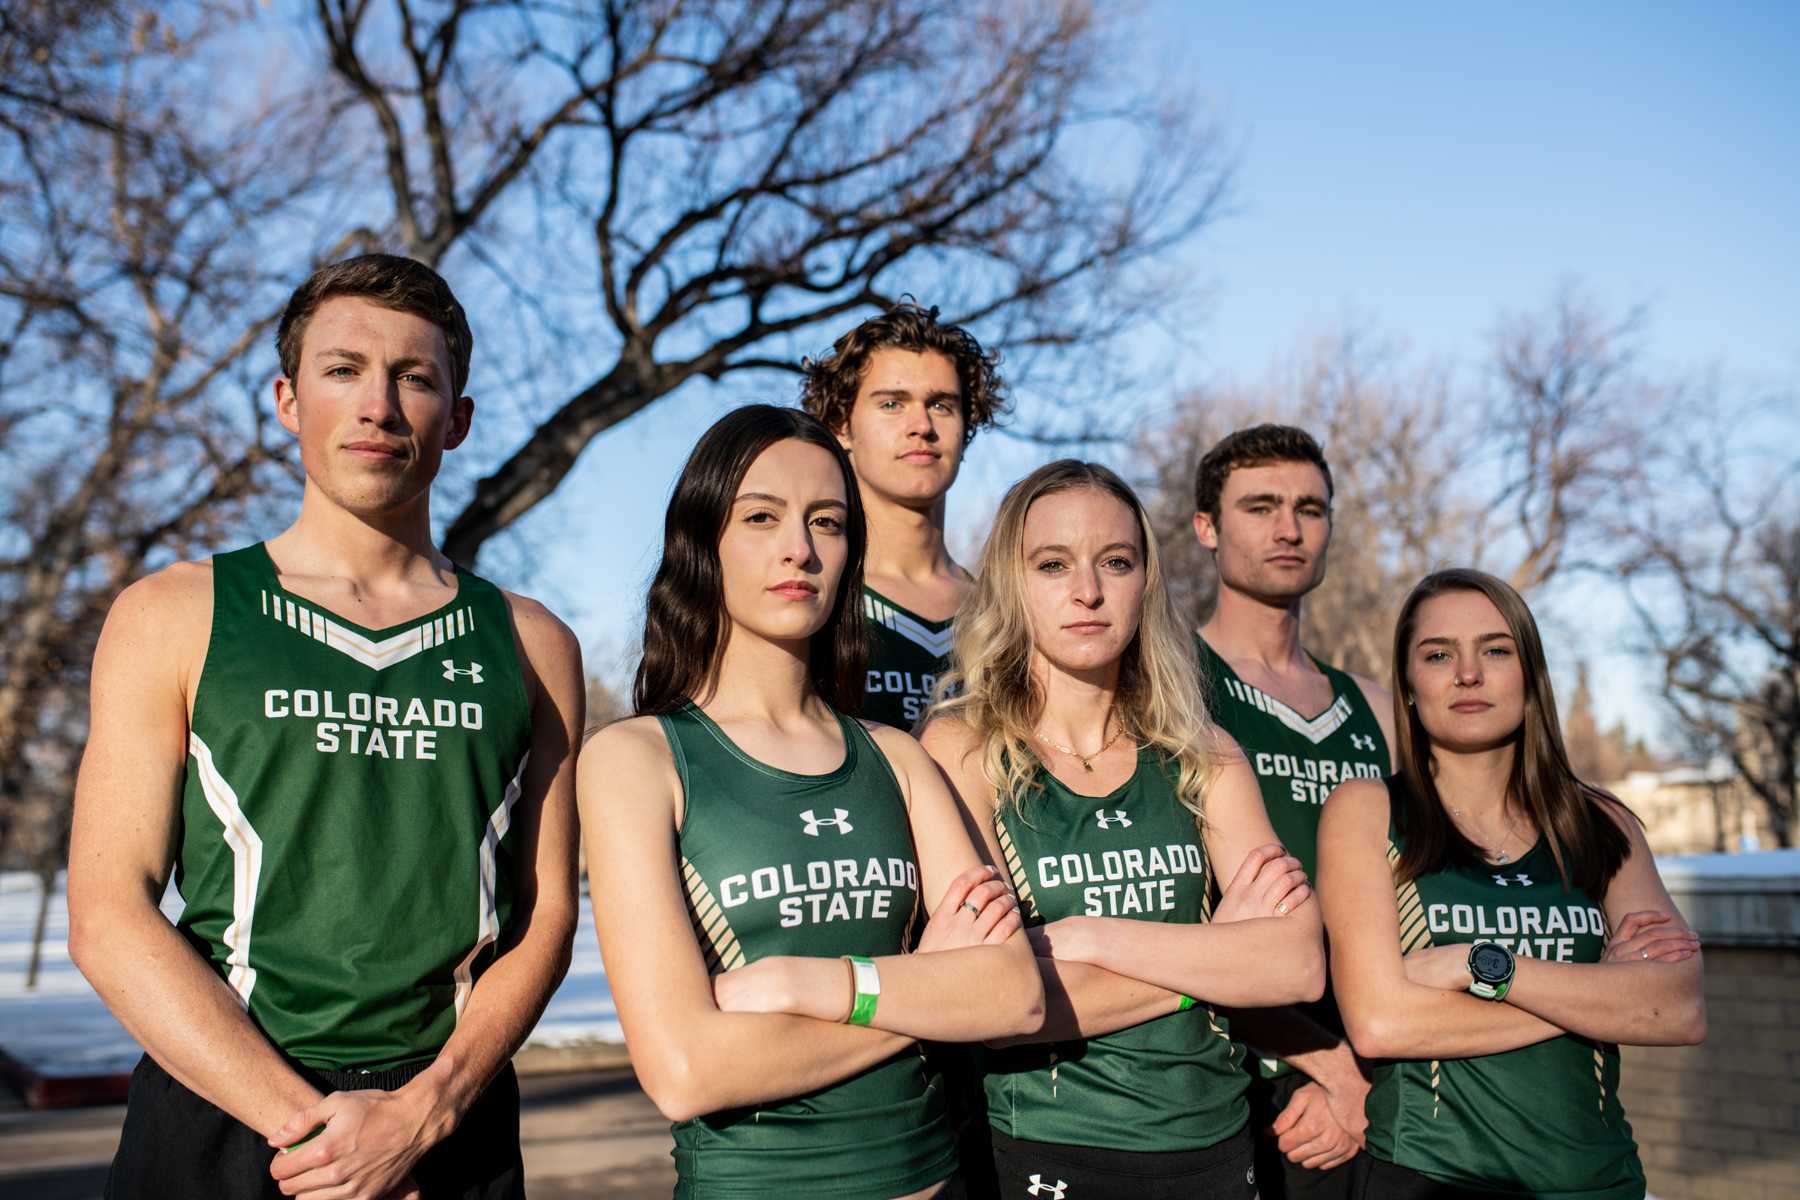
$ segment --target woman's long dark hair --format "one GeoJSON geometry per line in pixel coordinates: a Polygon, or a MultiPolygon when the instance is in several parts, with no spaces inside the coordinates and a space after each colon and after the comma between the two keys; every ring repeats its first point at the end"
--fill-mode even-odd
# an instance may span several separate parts
{"type": "Polygon", "coordinates": [[[798,410],[757,403],[728,412],[701,436],[676,482],[666,513],[663,554],[648,593],[642,653],[633,688],[634,713],[641,715],[671,713],[702,691],[717,665],[726,623],[719,543],[744,475],[757,457],[778,441],[793,439],[826,448],[836,460],[845,478],[847,558],[828,621],[810,640],[810,682],[820,697],[837,710],[854,713],[860,709],[866,680],[867,634],[860,604],[867,527],[854,475],[846,452],[822,422],[798,410]]]}
{"type": "Polygon", "coordinates": [[[1469,569],[1450,569],[1429,574],[1415,587],[1403,605],[1394,635],[1393,670],[1397,773],[1402,778],[1394,814],[1405,841],[1395,868],[1396,882],[1405,883],[1449,865],[1476,868],[1486,865],[1484,853],[1459,831],[1446,811],[1435,782],[1429,737],[1418,716],[1407,669],[1420,607],[1431,598],[1454,592],[1478,592],[1495,604],[1518,649],[1524,682],[1524,711],[1508,783],[1508,799],[1526,811],[1548,842],[1563,882],[1599,900],[1630,851],[1630,839],[1606,809],[1619,801],[1576,777],[1567,757],[1538,628],[1526,603],[1512,587],[1492,575],[1469,569]]]}

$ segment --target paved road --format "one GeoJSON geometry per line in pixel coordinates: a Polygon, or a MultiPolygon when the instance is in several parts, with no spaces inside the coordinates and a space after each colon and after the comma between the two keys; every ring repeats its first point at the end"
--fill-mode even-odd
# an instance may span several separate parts
{"type": "MultiPolygon", "coordinates": [[[[628,1066],[572,1073],[522,1076],[522,1136],[530,1198],[537,1200],[613,1197],[623,1200],[666,1200],[675,1184],[667,1123],[641,1092],[628,1066]]],[[[35,1112],[22,1109],[8,1098],[0,1099],[0,1200],[98,1200],[124,1113],[122,1105],[35,1112]]]]}

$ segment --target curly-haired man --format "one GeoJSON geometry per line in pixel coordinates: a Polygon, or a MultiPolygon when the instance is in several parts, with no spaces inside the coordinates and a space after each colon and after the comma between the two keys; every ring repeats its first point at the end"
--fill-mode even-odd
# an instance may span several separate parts
{"type": "Polygon", "coordinates": [[[965,450],[977,432],[1005,412],[1006,400],[996,354],[985,350],[965,329],[937,320],[937,311],[904,301],[839,336],[828,355],[803,362],[802,406],[837,432],[855,467],[869,528],[864,603],[872,637],[864,717],[910,729],[923,712],[951,645],[951,620],[971,579],[952,559],[945,544],[946,495],[957,476],[965,450]]]}

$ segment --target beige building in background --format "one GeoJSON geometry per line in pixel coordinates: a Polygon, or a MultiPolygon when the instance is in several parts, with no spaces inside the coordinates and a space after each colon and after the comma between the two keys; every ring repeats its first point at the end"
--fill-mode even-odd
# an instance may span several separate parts
{"type": "Polygon", "coordinates": [[[1747,784],[1722,758],[1704,766],[1684,766],[1658,771],[1634,771],[1618,782],[1603,785],[1634,811],[1644,823],[1652,851],[1659,856],[1731,852],[1775,848],[1765,808],[1747,784]]]}

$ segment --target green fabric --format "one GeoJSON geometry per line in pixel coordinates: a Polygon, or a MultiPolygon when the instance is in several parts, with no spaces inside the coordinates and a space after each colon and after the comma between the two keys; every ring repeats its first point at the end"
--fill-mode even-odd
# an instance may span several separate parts
{"type": "MultiPolygon", "coordinates": [[[[1641,1200],[1646,1186],[1635,1142],[1618,1098],[1618,1047],[1567,1034],[1517,1050],[1462,1060],[1397,1060],[1377,1066],[1367,1104],[1369,1153],[1450,1184],[1545,1200],[1641,1200]]],[[[1520,955],[1576,963],[1600,962],[1608,936],[1603,911],[1587,894],[1564,887],[1547,843],[1541,840],[1525,857],[1505,865],[1438,871],[1396,890],[1403,949],[1494,940],[1520,955]]],[[[1402,838],[1390,828],[1390,861],[1397,860],[1402,838]]]]}
{"type": "MultiPolygon", "coordinates": [[[[679,846],[690,915],[710,972],[717,973],[772,955],[881,957],[901,953],[919,899],[916,858],[905,801],[884,756],[858,722],[839,716],[847,755],[837,770],[813,777],[763,765],[742,752],[703,712],[691,705],[662,719],[686,796],[679,846]]],[[[673,1126],[679,1197],[762,1197],[776,1191],[885,1200],[945,1179],[957,1165],[940,1093],[915,1046],[881,1064],[821,1091],[763,1106],[709,1114],[673,1126]]]]}
{"type": "Polygon", "coordinates": [[[432,614],[386,630],[369,630],[281,589],[266,549],[260,543],[213,559],[214,611],[207,655],[192,714],[175,882],[186,903],[177,927],[245,1002],[250,1016],[275,1046],[302,1063],[324,1069],[376,1068],[430,1059],[448,1038],[471,986],[494,957],[493,941],[509,919],[515,871],[510,823],[530,742],[530,714],[505,598],[492,584],[459,571],[456,597],[432,614]]]}
{"type": "MultiPolygon", "coordinates": [[[[1222,1019],[1205,1003],[1111,1033],[1082,1040],[982,1052],[990,1124],[1015,1139],[1129,1151],[1202,1150],[1237,1132],[1247,1122],[1246,1077],[1222,1019]]],[[[1178,803],[1169,778],[1173,767],[1145,749],[1131,779],[1106,797],[1077,795],[1044,770],[1037,777],[1044,787],[1028,796],[1022,812],[1004,811],[995,819],[1002,850],[1029,922],[1047,922],[1078,914],[1194,924],[1209,919],[1210,866],[1193,815],[1178,803]]]]}
{"type": "MultiPolygon", "coordinates": [[[[1331,685],[1332,700],[1319,715],[1309,718],[1240,679],[1227,662],[1196,633],[1197,654],[1208,693],[1208,709],[1216,723],[1239,743],[1253,768],[1273,829],[1286,850],[1300,860],[1310,880],[1317,878],[1317,828],[1324,801],[1337,784],[1351,778],[1384,778],[1389,768],[1389,751],[1381,725],[1357,682],[1346,673],[1314,660],[1331,685]]],[[[1328,1031],[1343,1036],[1342,1021],[1329,986],[1319,1001],[1295,1006],[1328,1031]]],[[[1294,1073],[1295,1068],[1277,1058],[1259,1056],[1256,1066],[1265,1079],[1294,1073]]]]}
{"type": "Polygon", "coordinates": [[[910,731],[928,707],[937,680],[947,667],[952,641],[954,623],[950,620],[932,621],[919,616],[864,586],[864,610],[869,632],[869,659],[865,696],[860,716],[910,731]]]}

